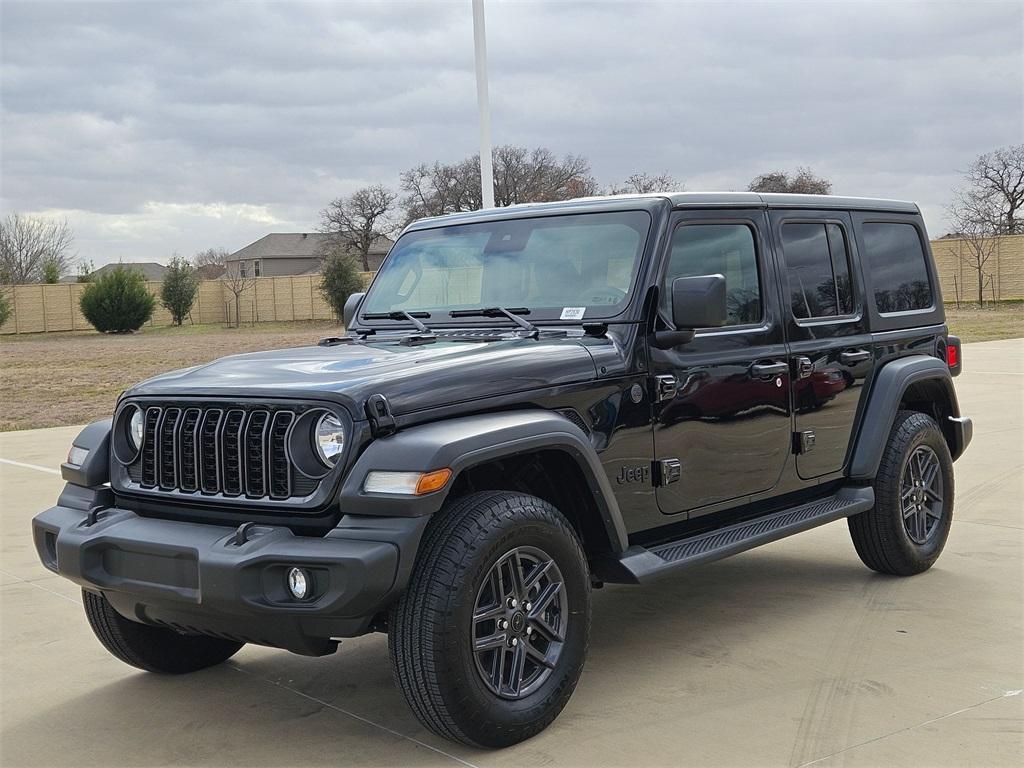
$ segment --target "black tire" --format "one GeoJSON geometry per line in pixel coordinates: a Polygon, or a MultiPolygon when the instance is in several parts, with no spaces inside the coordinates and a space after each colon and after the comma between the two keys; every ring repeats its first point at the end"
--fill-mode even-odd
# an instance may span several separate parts
{"type": "MultiPolygon", "coordinates": [[[[408,589],[392,609],[389,622],[389,650],[396,683],[421,724],[438,735],[476,747],[494,748],[508,746],[532,737],[548,726],[568,702],[581,673],[588,645],[590,621],[590,583],[586,557],[572,527],[555,508],[543,500],[520,493],[490,491],[471,494],[446,505],[431,522],[421,544],[408,589]],[[558,619],[564,638],[545,677],[537,677],[533,691],[525,683],[517,698],[504,697],[485,680],[480,653],[473,650],[474,635],[483,622],[477,607],[488,586],[502,583],[491,578],[503,561],[519,563],[518,552],[538,552],[548,558],[550,572],[557,572],[565,620],[558,619]]],[[[538,631],[512,650],[501,644],[493,654],[523,654],[527,659],[546,638],[538,631]]],[[[528,620],[537,607],[522,603],[528,620]]],[[[505,600],[499,596],[491,613],[505,600]]],[[[495,631],[501,630],[501,621],[495,620],[495,631]]]]}
{"type": "MultiPolygon", "coordinates": [[[[913,411],[899,411],[894,421],[874,483],[875,505],[872,509],[848,518],[848,525],[856,551],[866,566],[880,573],[902,576],[919,574],[932,566],[941,553],[949,533],[953,514],[954,488],[952,461],[946,441],[936,422],[928,415],[913,411]],[[939,515],[926,535],[912,523],[904,524],[904,494],[913,490],[904,488],[904,473],[908,471],[908,463],[919,451],[921,455],[934,456],[941,476],[934,481],[934,487],[942,499],[939,515]]],[[[933,504],[932,496],[922,496],[923,500],[933,504]]]]}
{"type": "Polygon", "coordinates": [[[83,590],[82,595],[87,619],[96,636],[108,651],[123,662],[146,671],[169,674],[182,674],[192,672],[222,663],[236,653],[245,643],[198,635],[184,635],[169,629],[133,622],[121,616],[102,595],[83,590]]]}

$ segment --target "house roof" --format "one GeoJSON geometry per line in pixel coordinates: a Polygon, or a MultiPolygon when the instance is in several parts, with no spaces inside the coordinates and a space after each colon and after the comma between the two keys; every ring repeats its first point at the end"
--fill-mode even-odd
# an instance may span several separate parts
{"type": "MultiPolygon", "coordinates": [[[[228,257],[228,261],[271,258],[308,258],[322,255],[332,236],[320,233],[271,233],[233,253],[228,257]]],[[[370,254],[386,254],[393,242],[389,238],[381,237],[371,247],[370,254]]]]}
{"type": "Polygon", "coordinates": [[[120,262],[105,265],[93,271],[90,275],[91,279],[100,276],[110,271],[119,266],[141,272],[146,281],[161,281],[165,278],[167,271],[167,267],[155,262],[120,262]]]}

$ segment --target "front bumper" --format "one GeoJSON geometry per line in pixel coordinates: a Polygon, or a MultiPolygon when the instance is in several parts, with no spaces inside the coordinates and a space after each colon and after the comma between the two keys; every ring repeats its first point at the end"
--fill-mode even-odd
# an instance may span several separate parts
{"type": "Polygon", "coordinates": [[[102,509],[90,525],[88,513],[77,507],[59,504],[33,519],[34,543],[43,565],[88,589],[100,591],[125,618],[193,633],[210,634],[317,655],[332,651],[336,644],[331,638],[363,634],[391,596],[402,587],[426,519],[408,518],[386,525],[340,525],[322,537],[297,536],[284,527],[252,526],[244,537],[238,537],[236,528],[142,517],[129,510],[112,507],[102,509]],[[294,565],[312,573],[313,594],[305,600],[295,600],[286,589],[286,573],[294,565]]]}

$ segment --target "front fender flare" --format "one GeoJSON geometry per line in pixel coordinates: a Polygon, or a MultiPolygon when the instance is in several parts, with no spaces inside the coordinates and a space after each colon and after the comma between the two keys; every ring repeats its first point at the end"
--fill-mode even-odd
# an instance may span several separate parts
{"type": "Polygon", "coordinates": [[[442,490],[419,497],[395,494],[365,493],[362,488],[367,473],[376,470],[428,472],[449,467],[456,478],[462,470],[499,458],[541,450],[559,450],[569,455],[581,469],[602,519],[611,549],[619,553],[627,548],[627,535],[616,499],[594,448],[583,431],[559,414],[539,409],[530,409],[455,418],[405,429],[372,442],[356,462],[346,478],[339,495],[341,510],[345,515],[408,516],[431,515],[440,509],[451,487],[451,482],[442,490]]]}
{"type": "Polygon", "coordinates": [[[89,423],[72,441],[72,445],[87,450],[88,454],[80,466],[66,462],[61,464],[61,475],[66,482],[86,488],[95,488],[109,481],[109,469],[110,435],[112,427],[112,418],[89,423]]]}

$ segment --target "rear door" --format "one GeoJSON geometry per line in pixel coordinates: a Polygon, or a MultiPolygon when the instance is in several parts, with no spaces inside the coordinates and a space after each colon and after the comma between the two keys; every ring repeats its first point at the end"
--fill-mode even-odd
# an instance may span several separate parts
{"type": "Polygon", "coordinates": [[[742,503],[743,498],[775,487],[791,451],[790,373],[770,250],[767,217],[763,209],[681,211],[674,215],[670,245],[660,278],[661,311],[668,317],[669,288],[675,278],[720,273],[726,277],[728,317],[725,327],[698,330],[692,341],[670,349],[650,348],[651,373],[655,378],[655,446],[657,460],[675,462],[680,471],[668,473],[655,492],[662,513],[699,515],[726,503],[742,503]]]}
{"type": "Polygon", "coordinates": [[[795,432],[794,445],[798,475],[806,480],[840,471],[844,467],[864,393],[873,368],[873,347],[868,328],[851,218],[848,213],[833,211],[773,210],[769,213],[779,261],[780,283],[790,348],[795,432]]]}

